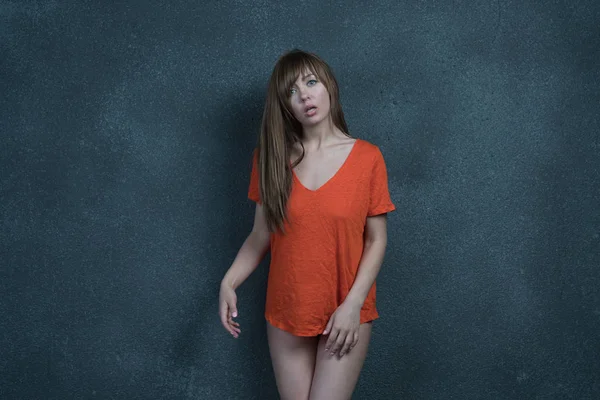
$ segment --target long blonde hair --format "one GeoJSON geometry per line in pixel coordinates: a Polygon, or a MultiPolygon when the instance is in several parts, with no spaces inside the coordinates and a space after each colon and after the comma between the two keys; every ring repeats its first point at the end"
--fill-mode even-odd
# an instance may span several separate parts
{"type": "Polygon", "coordinates": [[[318,56],[298,49],[294,49],[286,53],[279,58],[270,77],[262,120],[257,151],[258,155],[259,184],[261,200],[264,210],[268,227],[271,232],[278,230],[284,232],[284,223],[287,219],[287,204],[292,184],[292,170],[302,159],[304,155],[304,148],[302,144],[303,132],[302,126],[293,115],[290,103],[290,89],[299,75],[307,70],[316,75],[326,88],[330,98],[330,113],[333,124],[348,136],[348,130],[342,109],[339,100],[339,91],[337,82],[330,67],[318,56]],[[298,143],[302,146],[302,155],[291,165],[290,160],[293,147],[298,143]]]}

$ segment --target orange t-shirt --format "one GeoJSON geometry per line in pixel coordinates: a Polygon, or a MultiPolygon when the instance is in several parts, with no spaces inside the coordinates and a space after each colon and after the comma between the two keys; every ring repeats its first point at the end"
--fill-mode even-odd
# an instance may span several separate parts
{"type": "MultiPolygon", "coordinates": [[[[287,207],[289,222],[284,223],[286,234],[276,233],[271,234],[270,243],[271,260],[269,269],[265,315],[266,320],[274,326],[298,336],[316,336],[323,332],[331,316],[348,294],[354,281],[362,257],[364,242],[364,231],[367,217],[385,213],[396,209],[389,196],[387,172],[383,156],[378,147],[364,140],[357,139],[345,161],[333,177],[315,191],[303,186],[295,174],[287,207]]],[[[373,284],[361,310],[360,324],[379,318],[375,303],[377,285],[373,284]]],[[[259,178],[256,153],[255,151],[248,194],[249,199],[260,203],[259,178]]]]}

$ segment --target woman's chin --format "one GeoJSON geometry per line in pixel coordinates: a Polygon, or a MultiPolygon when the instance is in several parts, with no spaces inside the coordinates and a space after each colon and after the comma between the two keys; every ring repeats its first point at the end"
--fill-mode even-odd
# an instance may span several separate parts
{"type": "Polygon", "coordinates": [[[301,122],[302,126],[306,128],[310,127],[314,127],[327,122],[327,117],[320,117],[314,116],[316,117],[308,118],[304,118],[301,122]]]}

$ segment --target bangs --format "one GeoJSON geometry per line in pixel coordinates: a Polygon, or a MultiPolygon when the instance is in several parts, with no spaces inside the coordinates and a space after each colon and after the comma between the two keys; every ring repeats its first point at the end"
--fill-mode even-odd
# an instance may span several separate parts
{"type": "Polygon", "coordinates": [[[318,62],[316,62],[304,53],[290,53],[280,60],[276,81],[277,87],[277,92],[280,100],[287,105],[290,90],[299,76],[305,74],[306,72],[314,74],[327,87],[329,86],[325,78],[325,72],[318,62]]]}

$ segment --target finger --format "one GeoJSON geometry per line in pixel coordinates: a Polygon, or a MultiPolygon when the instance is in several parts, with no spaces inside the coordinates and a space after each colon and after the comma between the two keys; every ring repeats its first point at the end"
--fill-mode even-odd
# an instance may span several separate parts
{"type": "Polygon", "coordinates": [[[235,300],[234,300],[230,302],[229,307],[231,315],[232,318],[236,318],[238,315],[236,304],[235,300]]]}
{"type": "Polygon", "coordinates": [[[347,336],[347,332],[340,332],[331,352],[331,355],[338,353],[341,349],[345,341],[347,336]]]}
{"type": "Polygon", "coordinates": [[[339,333],[339,332],[336,328],[332,328],[332,330],[328,337],[325,347],[325,350],[326,352],[330,350],[334,344],[336,340],[339,333]]]}
{"type": "Polygon", "coordinates": [[[231,333],[234,338],[238,338],[238,337],[241,332],[241,330],[240,329],[235,327],[231,327],[231,333]]]}
{"type": "Polygon", "coordinates": [[[341,348],[339,356],[342,357],[346,354],[348,353],[348,352],[351,348],[351,346],[354,340],[354,334],[351,333],[347,335],[344,343],[342,348],[341,348]]]}
{"type": "Polygon", "coordinates": [[[225,307],[227,308],[227,310],[223,312],[222,321],[224,326],[229,333],[235,338],[239,338],[238,337],[241,332],[239,328],[239,323],[235,322],[231,317],[229,310],[229,307],[225,307]],[[225,321],[224,323],[223,321],[224,319],[225,321]]]}
{"type": "Polygon", "coordinates": [[[220,309],[220,313],[221,320],[223,327],[231,333],[229,322],[227,317],[228,313],[228,307],[227,305],[224,301],[221,305],[220,309]]]}
{"type": "Polygon", "coordinates": [[[345,332],[341,330],[337,337],[335,341],[331,347],[331,353],[332,355],[338,352],[339,352],[342,347],[342,346],[346,340],[346,332],[345,332]]]}
{"type": "Polygon", "coordinates": [[[323,335],[327,335],[331,330],[333,325],[333,318],[334,317],[330,318],[323,333],[323,335]]]}
{"type": "Polygon", "coordinates": [[[240,326],[239,323],[236,322],[230,318],[229,317],[228,323],[230,331],[234,337],[237,337],[241,331],[239,327],[240,326]]]}
{"type": "Polygon", "coordinates": [[[351,346],[351,349],[355,347],[358,343],[359,339],[359,334],[357,330],[354,334],[354,339],[351,346]]]}
{"type": "Polygon", "coordinates": [[[238,327],[236,330],[236,325],[239,326],[239,324],[232,319],[238,317],[238,313],[236,305],[236,300],[235,298],[229,301],[229,310],[230,314],[229,317],[230,321],[230,325],[232,329],[232,333],[235,338],[238,338],[241,331],[238,327]]]}

